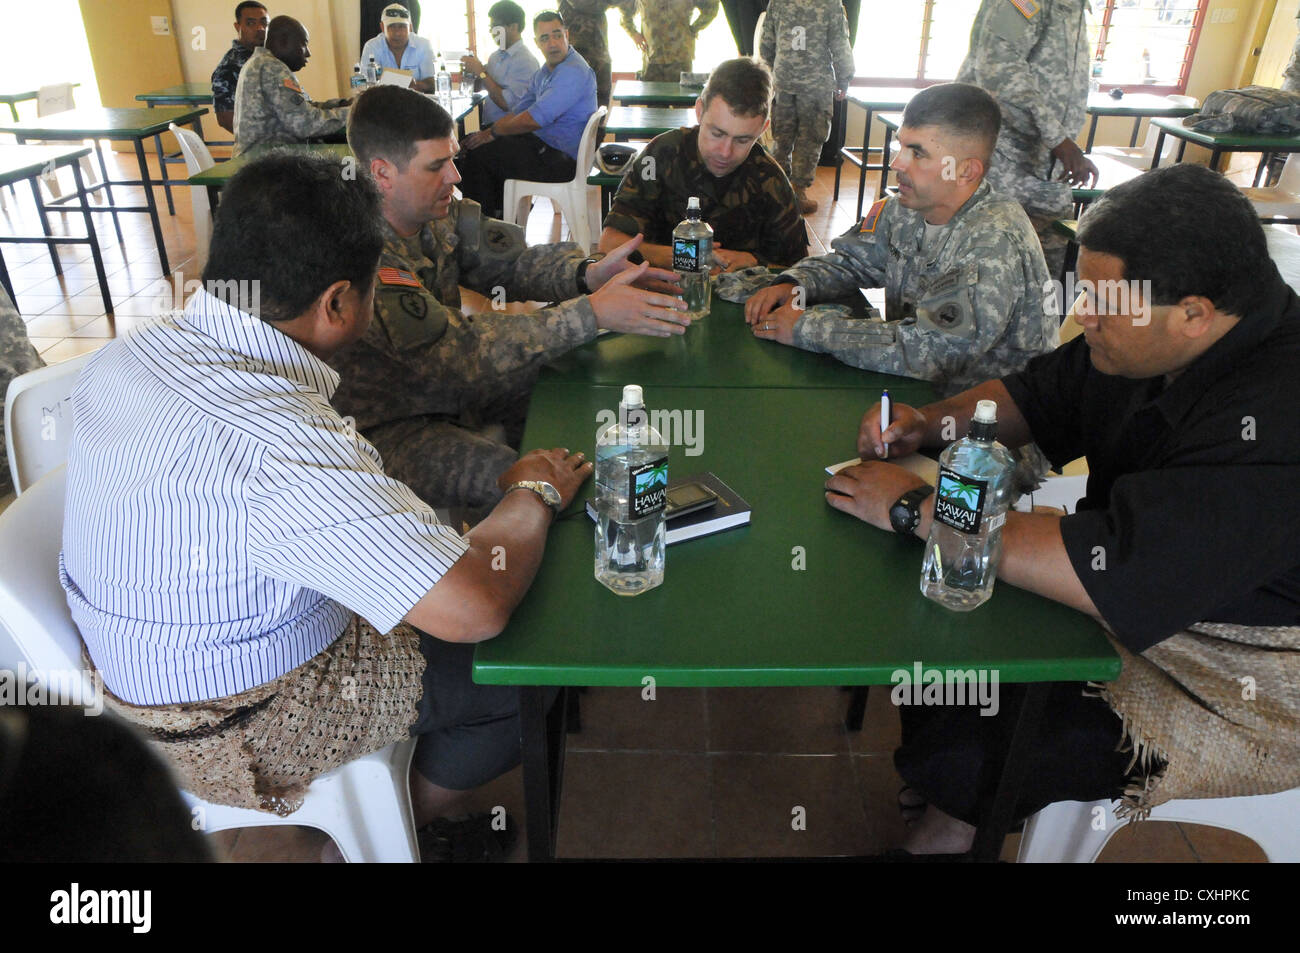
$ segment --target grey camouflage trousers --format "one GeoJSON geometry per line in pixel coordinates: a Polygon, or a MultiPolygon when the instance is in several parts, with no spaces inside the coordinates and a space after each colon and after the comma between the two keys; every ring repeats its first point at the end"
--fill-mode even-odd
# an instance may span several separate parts
{"type": "Polygon", "coordinates": [[[772,112],[773,156],[788,176],[793,187],[802,191],[812,185],[823,145],[829,136],[832,122],[833,100],[831,96],[812,96],[801,94],[778,92],[774,99],[772,112]]]}

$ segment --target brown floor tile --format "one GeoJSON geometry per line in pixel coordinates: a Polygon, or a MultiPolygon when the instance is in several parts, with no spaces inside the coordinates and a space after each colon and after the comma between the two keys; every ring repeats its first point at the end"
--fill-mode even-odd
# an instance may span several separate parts
{"type": "Polygon", "coordinates": [[[851,756],[845,755],[710,754],[713,771],[713,797],[718,855],[723,857],[863,855],[872,852],[872,843],[855,782],[851,756]],[[803,808],[804,830],[795,830],[796,808],[803,808]]]}
{"type": "MultiPolygon", "coordinates": [[[[901,742],[898,708],[890,702],[890,692],[892,685],[870,687],[862,731],[848,733],[851,751],[855,754],[878,754],[890,756],[901,742]]],[[[843,693],[844,707],[847,712],[849,693],[843,693]]]]}
{"type": "Polygon", "coordinates": [[[843,720],[848,695],[833,687],[800,687],[796,688],[729,688],[708,690],[708,742],[710,752],[760,752],[802,754],[841,754],[849,751],[843,720]]]}
{"type": "Polygon", "coordinates": [[[97,350],[107,342],[103,339],[67,337],[53,346],[40,352],[47,364],[53,364],[97,350]]]}
{"type": "Polygon", "coordinates": [[[904,784],[894,768],[890,755],[853,755],[852,765],[865,816],[867,853],[881,853],[889,849],[902,847],[907,831],[897,805],[899,791],[904,784]]]}
{"type": "Polygon", "coordinates": [[[1126,825],[1111,837],[1098,859],[1098,863],[1171,862],[1197,862],[1197,857],[1176,823],[1152,821],[1126,825]]]}
{"type": "Polygon", "coordinates": [[[695,754],[640,753],[574,751],[567,754],[557,855],[564,857],[664,858],[673,857],[709,857],[714,855],[709,775],[711,756],[695,754]]]}
{"type": "Polygon", "coordinates": [[[45,338],[64,338],[74,333],[77,329],[94,320],[96,315],[78,315],[66,313],[64,304],[56,311],[39,315],[27,323],[27,331],[30,336],[45,338]]]}
{"type": "Polygon", "coordinates": [[[707,749],[707,720],[705,690],[680,688],[657,689],[654,701],[643,700],[641,688],[592,688],[579,696],[582,730],[568,735],[568,750],[648,750],[704,753],[707,749]]]}
{"type": "Polygon", "coordinates": [[[1210,863],[1235,862],[1267,863],[1267,857],[1259,845],[1249,838],[1237,832],[1205,825],[1180,823],[1179,826],[1200,861],[1210,863]]]}
{"type": "Polygon", "coordinates": [[[29,334],[29,340],[38,353],[41,353],[62,342],[62,338],[58,337],[34,337],[29,334]]]}
{"type": "Polygon", "coordinates": [[[241,829],[240,835],[229,858],[232,862],[245,863],[319,863],[321,850],[328,839],[327,835],[314,828],[290,825],[271,826],[241,829]]]}
{"type": "Polygon", "coordinates": [[[119,329],[113,320],[107,317],[96,317],[84,325],[78,328],[70,336],[74,338],[96,338],[111,339],[117,336],[119,329]]]}

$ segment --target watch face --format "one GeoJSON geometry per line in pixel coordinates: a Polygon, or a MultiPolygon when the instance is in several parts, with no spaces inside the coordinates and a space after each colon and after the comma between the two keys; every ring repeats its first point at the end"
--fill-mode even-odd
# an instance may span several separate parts
{"type": "Polygon", "coordinates": [[[550,505],[557,508],[560,506],[562,499],[560,493],[553,485],[545,482],[539,482],[537,485],[545,501],[550,505]]]}

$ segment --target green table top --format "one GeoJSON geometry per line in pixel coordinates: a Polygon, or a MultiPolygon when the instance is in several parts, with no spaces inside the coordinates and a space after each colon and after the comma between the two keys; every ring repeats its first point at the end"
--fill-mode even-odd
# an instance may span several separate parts
{"type": "Polygon", "coordinates": [[[626,106],[692,107],[702,92],[702,87],[688,87],[670,82],[643,82],[628,80],[619,80],[613,87],[612,98],[626,106]]]}
{"type": "Polygon", "coordinates": [[[160,103],[187,103],[207,105],[213,101],[213,94],[210,82],[199,82],[195,83],[182,83],[135,95],[137,101],[160,103]]]}
{"type": "Polygon", "coordinates": [[[1169,134],[1207,148],[1231,151],[1247,151],[1300,152],[1300,136],[1248,135],[1236,133],[1210,133],[1193,130],[1184,126],[1178,119],[1164,118],[1153,118],[1150,123],[1169,134]]]}
{"type": "Polygon", "coordinates": [[[1098,116],[1155,117],[1180,117],[1190,115],[1198,111],[1197,107],[1186,106],[1176,103],[1164,96],[1139,93],[1127,93],[1120,99],[1114,99],[1107,93],[1096,92],[1088,94],[1087,113],[1098,116]]]}
{"type": "Polygon", "coordinates": [[[116,139],[142,139],[166,131],[170,122],[182,125],[209,111],[199,105],[162,108],[80,108],[24,122],[0,122],[0,132],[7,132],[27,138],[77,140],[91,138],[116,139]]]}
{"type": "Polygon", "coordinates": [[[606,124],[606,132],[615,135],[641,135],[654,136],[676,129],[694,125],[697,120],[693,109],[677,108],[617,106],[610,111],[609,120],[606,124]]]}
{"type": "Polygon", "coordinates": [[[838,388],[851,390],[874,402],[883,386],[900,399],[903,394],[931,393],[928,383],[864,371],[844,364],[834,358],[755,338],[743,319],[743,307],[715,297],[711,315],[689,327],[683,336],[663,339],[634,335],[606,335],[555,360],[547,378],[555,382],[620,386],[635,382],[649,389],[665,386],[708,388],[731,387],[807,388],[838,388]]]}
{"type": "Polygon", "coordinates": [[[83,145],[73,146],[45,146],[0,144],[0,185],[7,185],[39,175],[51,162],[55,167],[68,165],[91,153],[91,148],[83,145]]]}
{"type": "Polygon", "coordinates": [[[846,99],[866,109],[876,110],[881,109],[900,109],[908,104],[913,96],[921,90],[914,87],[856,87],[850,89],[846,99]]]}
{"type": "MultiPolygon", "coordinates": [[[[671,474],[712,470],[753,506],[752,525],[669,547],[663,586],[632,598],[613,595],[593,579],[593,524],[583,512],[556,522],[537,578],[502,635],[477,646],[473,678],[483,684],[639,686],[648,674],[661,686],[734,686],[888,684],[894,672],[921,662],[927,668],[996,669],[1000,682],[1115,678],[1121,663],[1093,620],[1060,605],[999,582],[991,601],[971,613],[953,613],[925,599],[918,591],[923,544],[877,530],[825,504],[823,466],[854,456],[857,425],[868,401],[861,389],[791,389],[651,386],[645,389],[648,407],[702,415],[702,454],[688,457],[680,439],[669,453],[671,474]],[[793,569],[794,547],[803,547],[806,569],[793,569]]],[[[566,446],[593,454],[598,412],[617,407],[619,387],[572,385],[545,373],[533,393],[523,446],[566,446]]]]}
{"type": "Polygon", "coordinates": [[[186,179],[190,185],[222,187],[250,161],[276,150],[302,151],[336,156],[341,158],[353,155],[350,147],[345,143],[314,143],[255,147],[230,160],[217,163],[208,169],[190,176],[186,179]]]}

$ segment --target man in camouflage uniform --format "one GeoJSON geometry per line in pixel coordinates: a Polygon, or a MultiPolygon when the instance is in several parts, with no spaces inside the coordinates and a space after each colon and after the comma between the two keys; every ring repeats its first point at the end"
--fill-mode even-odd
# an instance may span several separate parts
{"type": "Polygon", "coordinates": [[[264,43],[269,22],[266,7],[255,0],[244,0],[237,5],[235,27],[239,34],[212,74],[213,110],[218,124],[229,132],[234,133],[235,96],[240,71],[256,49],[264,43]]]}
{"type": "Polygon", "coordinates": [[[452,197],[458,177],[452,158],[455,148],[452,118],[440,106],[420,94],[390,86],[373,89],[360,98],[349,121],[349,141],[361,165],[372,173],[383,197],[387,236],[375,291],[375,319],[361,340],[330,360],[343,378],[333,402],[381,452],[386,471],[434,506],[482,508],[501,496],[495,479],[515,461],[527,399],[540,366],[595,336],[599,328],[662,336],[684,333],[688,321],[681,298],[632,287],[641,278],[672,279],[672,273],[625,265],[634,244],[601,260],[587,259],[573,242],[527,248],[521,227],[485,217],[477,203],[452,197]],[[461,285],[490,297],[494,310],[472,316],[461,312],[461,285]],[[504,313],[505,298],[563,302],[533,313],[504,313]]]}
{"type": "Polygon", "coordinates": [[[235,156],[255,146],[296,143],[311,138],[341,134],[345,130],[349,99],[334,99],[319,103],[311,101],[293,75],[304,67],[310,57],[308,31],[296,20],[287,16],[278,16],[271,21],[266,34],[266,46],[255,51],[240,72],[235,101],[235,156]]]}
{"type": "Polygon", "coordinates": [[[598,105],[609,107],[611,99],[612,65],[608,45],[606,11],[611,7],[619,7],[623,14],[625,25],[635,11],[636,0],[561,0],[558,9],[569,32],[569,43],[585,59],[596,75],[598,105]]]}
{"type": "Polygon", "coordinates": [[[713,73],[695,108],[701,125],[658,135],[628,167],[604,223],[598,248],[608,252],[640,232],[646,239],[639,252],[654,265],[670,268],[672,231],[684,217],[689,197],[700,199],[701,216],[714,230],[714,258],[726,272],[761,264],[789,265],[807,253],[807,235],[787,176],[756,141],[767,125],[772,79],[766,67],[748,57],[723,62],[713,73]]]}
{"type": "Polygon", "coordinates": [[[1058,318],[1045,261],[1029,220],[1016,201],[991,189],[983,173],[998,133],[998,106],[985,91],[966,84],[947,84],[924,89],[909,102],[898,137],[900,152],[894,164],[901,185],[898,196],[877,201],[858,229],[832,241],[833,254],[807,259],[778,276],[776,284],[755,294],[746,305],[746,317],[757,337],[827,354],[859,368],[932,381],[944,397],[992,377],[1021,370],[1032,357],[1052,350],[1058,342],[1058,318]],[[815,301],[837,298],[866,286],[886,289],[886,321],[846,318],[848,309],[839,305],[814,306],[815,301]]]}
{"type": "Polygon", "coordinates": [[[1098,171],[1072,138],[1082,127],[1086,116],[1090,52],[1085,16],[1088,0],[983,0],[972,27],[968,54],[958,73],[956,81],[977,84],[997,98],[1002,110],[1002,128],[988,176],[993,188],[1016,198],[1027,212],[1040,238],[1053,277],[1059,274],[1064,260],[1066,240],[1052,231],[1053,220],[1071,217],[1071,187],[1094,181],[1098,171]],[[1054,158],[1058,168],[1050,179],[1054,158]]]}
{"type": "Polygon", "coordinates": [[[638,77],[645,82],[679,82],[681,72],[691,72],[694,59],[696,37],[717,15],[720,0],[637,0],[637,11],[640,15],[642,27],[638,30],[628,9],[623,7],[621,23],[643,54],[643,68],[638,77]],[[699,17],[691,21],[692,12],[699,9],[699,17]]]}
{"type": "MultiPolygon", "coordinates": [[[[1298,34],[1294,45],[1292,54],[1284,70],[1281,88],[1285,91],[1300,93],[1300,34],[1298,34]]],[[[1297,12],[1297,30],[1300,31],[1300,12],[1297,12]]]]}
{"type": "Polygon", "coordinates": [[[816,212],[818,204],[806,196],[806,190],[812,185],[822,148],[830,133],[834,101],[844,99],[855,72],[846,14],[840,0],[772,0],[768,7],[760,43],[760,56],[772,69],[776,90],[772,113],[772,128],[775,145],[775,157],[792,182],[803,215],[816,212]]]}
{"type": "Polygon", "coordinates": [[[0,284],[0,498],[13,491],[5,448],[3,401],[10,381],[16,377],[42,367],[44,363],[29,340],[24,322],[4,287],[0,284]]]}

